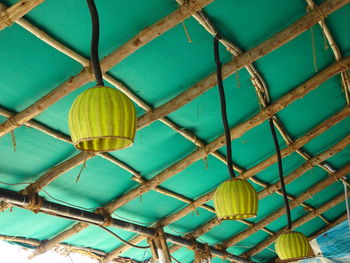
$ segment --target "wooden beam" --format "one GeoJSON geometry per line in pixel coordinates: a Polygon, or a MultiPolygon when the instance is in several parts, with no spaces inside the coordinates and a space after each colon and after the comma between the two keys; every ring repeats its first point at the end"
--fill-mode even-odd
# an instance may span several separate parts
{"type": "MultiPolygon", "coordinates": [[[[92,253],[101,257],[105,257],[107,254],[104,252],[100,250],[87,247],[80,247],[64,243],[57,244],[57,248],[62,248],[68,251],[74,252],[76,253],[80,253],[86,256],[87,254],[82,252],[85,252],[92,253]]],[[[0,235],[0,240],[6,241],[9,242],[13,242],[20,243],[28,245],[35,247],[39,247],[42,243],[42,241],[35,239],[27,238],[19,236],[0,235]]]]}
{"type": "MultiPolygon", "coordinates": [[[[321,18],[318,11],[312,11],[285,29],[275,35],[266,41],[237,57],[232,61],[224,65],[222,69],[223,78],[226,78],[238,70],[246,66],[251,64],[255,61],[283,45],[316,24],[321,18]]],[[[146,114],[139,120],[138,125],[139,127],[143,127],[156,120],[167,115],[172,112],[183,106],[209,89],[217,84],[216,77],[216,73],[213,73],[173,99],[154,110],[146,114]]],[[[327,0],[319,6],[319,10],[326,16],[350,2],[350,0],[327,0]]]]}
{"type": "MultiPolygon", "coordinates": [[[[150,41],[194,13],[200,10],[200,6],[204,6],[213,0],[199,0],[203,2],[190,1],[189,10],[180,10],[174,12],[154,25],[144,30],[110,55],[103,59],[101,65],[104,71],[109,69],[142,46],[146,44],[146,41],[150,41]]],[[[252,63],[256,60],[284,44],[303,32],[315,24],[321,19],[316,11],[312,11],[284,30],[278,33],[273,37],[249,51],[236,58],[236,60],[227,64],[223,67],[223,75],[225,78],[237,70],[252,63]]],[[[84,69],[81,73],[73,77],[45,96],[15,116],[0,125],[0,137],[26,122],[42,112],[51,105],[69,93],[93,79],[90,70],[84,69]]],[[[144,127],[152,122],[169,114],[198,96],[210,88],[216,85],[216,75],[213,74],[208,77],[167,103],[148,113],[141,117],[138,123],[138,127],[144,127]]],[[[347,4],[350,0],[328,0],[319,7],[323,14],[327,15],[347,4]]]]}
{"type": "MultiPolygon", "coordinates": [[[[324,213],[333,207],[344,201],[344,194],[342,193],[336,197],[326,203],[312,213],[308,213],[308,214],[303,216],[292,223],[292,227],[293,229],[297,228],[301,226],[307,222],[324,213]]],[[[258,253],[270,245],[275,241],[278,236],[288,231],[287,227],[283,227],[282,229],[277,232],[272,236],[266,239],[253,248],[243,254],[243,256],[251,257],[252,256],[258,253]]]]}
{"type": "MultiPolygon", "coordinates": [[[[332,50],[336,60],[338,61],[342,58],[340,50],[337,45],[332,35],[330,30],[327,25],[324,19],[318,22],[324,34],[324,35],[328,42],[332,50]]],[[[349,73],[350,72],[346,71],[341,73],[341,77],[342,85],[344,89],[345,99],[346,97],[347,104],[350,104],[350,78],[349,73]]],[[[308,6],[311,10],[315,10],[318,11],[318,7],[313,0],[306,0],[308,6]]]]}
{"type": "MultiPolygon", "coordinates": [[[[87,211],[53,202],[48,201],[42,198],[40,202],[34,201],[38,206],[36,211],[58,217],[62,217],[87,224],[91,224],[97,226],[101,226],[106,223],[106,218],[108,218],[110,227],[121,229],[139,234],[147,235],[148,237],[152,237],[157,233],[155,229],[120,220],[107,217],[99,213],[87,211]]],[[[33,204],[33,199],[20,193],[6,189],[0,188],[0,199],[25,209],[33,209],[29,207],[33,204]]],[[[164,236],[166,240],[180,245],[189,248],[196,246],[200,248],[204,248],[204,245],[196,241],[186,239],[167,233],[164,236]]],[[[221,249],[218,249],[212,246],[209,246],[210,253],[216,256],[239,262],[248,262],[247,260],[236,256],[221,249]]]]}
{"type": "MultiPolygon", "coordinates": [[[[231,136],[233,140],[243,135],[244,133],[260,124],[296,100],[303,97],[322,83],[344,69],[350,62],[350,56],[340,61],[343,63],[335,63],[313,77],[300,86],[285,95],[273,104],[270,105],[252,118],[231,129],[231,136]]],[[[188,166],[204,157],[209,153],[215,151],[224,145],[224,134],[210,143],[204,148],[199,149],[164,170],[146,183],[130,191],[106,205],[104,208],[111,213],[115,210],[131,200],[153,189],[166,180],[185,169],[188,166]]],[[[45,245],[46,249],[49,249],[56,244],[87,227],[87,225],[83,225],[80,223],[75,226],[59,234],[51,240],[47,241],[45,245]]],[[[36,250],[35,255],[40,254],[40,250],[36,250]]]]}
{"type": "MultiPolygon", "coordinates": [[[[104,58],[101,62],[102,71],[105,72],[139,49],[143,46],[183,21],[185,19],[189,17],[192,13],[196,12],[213,1],[214,0],[190,0],[187,7],[181,7],[178,9],[154,24],[146,28],[112,53],[104,58]]],[[[89,68],[84,68],[79,74],[72,77],[68,80],[28,107],[0,125],[0,137],[4,135],[27,122],[42,112],[50,106],[70,93],[92,80],[94,79],[89,68]]],[[[337,0],[328,0],[332,2],[337,0]]]]}
{"type": "MultiPolygon", "coordinates": [[[[314,157],[313,157],[298,168],[291,173],[289,175],[285,176],[285,183],[286,185],[290,183],[311,169],[318,164],[328,159],[345,148],[346,146],[350,144],[350,134],[333,146],[327,150],[321,153],[314,157]]],[[[281,187],[281,185],[280,181],[277,182],[264,189],[258,193],[259,200],[260,199],[262,199],[274,192],[278,191],[281,187]]]]}
{"type": "MultiPolygon", "coordinates": [[[[231,129],[231,136],[233,140],[243,135],[244,133],[260,124],[296,100],[305,96],[309,92],[317,87],[326,80],[338,73],[346,67],[344,66],[350,64],[350,57],[342,60],[342,63],[336,63],[323,70],[323,71],[313,77],[300,86],[285,95],[273,104],[270,105],[250,119],[231,129]]],[[[223,146],[225,141],[224,134],[210,143],[204,148],[200,148],[168,168],[154,177],[145,184],[128,192],[116,200],[107,205],[106,208],[109,211],[113,211],[136,197],[154,188],[171,177],[180,172],[193,163],[206,156],[207,154],[217,150],[223,146]]]]}
{"type": "Polygon", "coordinates": [[[13,22],[25,15],[29,12],[34,8],[43,2],[45,1],[43,0],[20,0],[13,5],[6,9],[1,10],[0,13],[0,31],[7,27],[12,25],[13,22]]]}
{"type": "MultiPolygon", "coordinates": [[[[341,169],[333,175],[330,176],[314,185],[306,192],[295,198],[295,201],[290,201],[290,208],[292,209],[296,207],[301,203],[310,198],[310,196],[314,195],[327,187],[335,182],[335,180],[343,177],[350,172],[350,164],[347,164],[341,169]]],[[[249,228],[241,232],[237,235],[227,240],[223,243],[224,247],[230,247],[239,242],[250,236],[263,227],[269,224],[281,216],[285,213],[285,208],[281,207],[271,214],[258,222],[254,226],[254,228],[249,228]]]]}
{"type": "MultiPolygon", "coordinates": [[[[51,182],[66,172],[72,169],[81,164],[95,155],[94,153],[86,152],[80,152],[80,153],[61,163],[57,165],[50,169],[50,170],[40,177],[34,182],[28,185],[23,191],[23,193],[30,194],[38,193],[43,188],[49,184],[51,182]]],[[[2,212],[12,207],[12,205],[7,203],[3,203],[1,207],[1,212],[2,212]]]]}
{"type": "MultiPolygon", "coordinates": [[[[285,177],[286,183],[287,184],[291,182],[303,174],[307,171],[336,153],[342,150],[344,147],[350,143],[350,135],[349,135],[332,147],[309,160],[297,169],[285,177]]],[[[188,234],[184,235],[184,237],[190,239],[194,239],[202,235],[221,223],[216,217],[214,217],[199,227],[195,230],[188,234]]],[[[268,191],[265,189],[258,193],[259,200],[267,196],[267,194],[271,194],[274,192],[278,192],[281,196],[282,194],[277,186],[278,186],[280,182],[278,182],[268,187],[268,191]]],[[[310,211],[314,213],[315,209],[299,201],[299,205],[310,211]]],[[[297,199],[292,196],[288,195],[288,198],[294,202],[298,203],[297,199]]],[[[206,197],[210,200],[212,197],[215,191],[211,191],[206,197]]],[[[183,216],[181,212],[187,209],[189,213],[189,206],[185,208],[174,214],[175,215],[179,213],[183,216]]],[[[255,224],[250,225],[250,229],[258,230],[255,224]]],[[[271,234],[265,227],[261,227],[261,231],[262,230],[271,234]]],[[[342,178],[338,179],[342,181],[342,178]]],[[[174,216],[170,217],[174,219],[174,216]]],[[[172,248],[173,250],[176,248],[172,248]]]]}
{"type": "MultiPolygon", "coordinates": [[[[293,151],[289,149],[294,149],[294,151],[313,139],[314,138],[345,118],[350,115],[350,107],[347,106],[341,111],[332,116],[328,119],[322,123],[318,125],[311,131],[288,146],[283,150],[285,153],[284,157],[292,153],[293,151]]],[[[203,206],[207,201],[211,200],[215,190],[207,194],[190,203],[190,205],[171,215],[157,222],[157,224],[164,226],[173,223],[194,210],[198,207],[203,206]]],[[[319,163],[324,160],[331,155],[341,150],[344,146],[350,140],[346,140],[339,143],[317,156],[307,162],[304,166],[311,167],[319,163]]],[[[215,217],[210,220],[191,233],[183,236],[190,239],[194,239],[200,236],[219,224],[219,220],[215,217]]],[[[112,258],[127,250],[129,247],[125,245],[122,245],[111,252],[108,258],[112,258]]],[[[134,241],[138,243],[145,238],[140,237],[136,237],[134,241]]],[[[277,158],[272,158],[272,162],[269,164],[271,165],[277,161],[277,158]]],[[[259,199],[263,199],[263,195],[259,193],[259,199]]],[[[267,168],[264,165],[262,169],[267,168]]],[[[273,190],[278,192],[278,189],[273,190]]],[[[130,241],[133,242],[134,238],[130,241]]],[[[210,211],[214,213],[216,211],[210,211]]],[[[244,220],[242,223],[246,223],[244,220]]],[[[300,172],[301,169],[297,170],[300,172]]],[[[273,192],[271,187],[272,190],[268,192],[273,192]]],[[[298,173],[300,175],[302,174],[298,173]]]]}

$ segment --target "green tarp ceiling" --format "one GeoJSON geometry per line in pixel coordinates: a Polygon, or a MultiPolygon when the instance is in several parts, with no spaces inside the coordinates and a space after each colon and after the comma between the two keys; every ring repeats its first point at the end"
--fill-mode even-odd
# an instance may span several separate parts
{"type": "MultiPolygon", "coordinates": [[[[223,134],[218,93],[215,80],[205,93],[191,99],[183,100],[180,106],[167,111],[170,101],[216,71],[213,53],[213,37],[191,16],[194,8],[201,8],[224,38],[246,52],[276,36],[283,30],[308,14],[314,18],[314,24],[309,20],[283,35],[283,41],[271,41],[264,52],[253,58],[254,53],[243,59],[236,59],[224,46],[220,46],[221,58],[229,71],[240,63],[246,66],[253,60],[258,77],[265,82],[271,106],[279,103],[281,98],[311,78],[323,74],[323,70],[332,65],[341,68],[299,99],[278,107],[276,116],[291,141],[287,143],[278,133],[281,149],[287,148],[291,142],[303,138],[317,127],[328,127],[310,141],[306,141],[298,152],[294,150],[283,159],[285,176],[291,175],[311,158],[312,163],[301,175],[287,185],[287,192],[292,198],[303,197],[292,211],[292,219],[299,222],[311,213],[328,205],[328,209],[297,226],[297,230],[310,237],[344,214],[343,182],[337,180],[314,192],[315,186],[343,169],[349,173],[350,148],[349,143],[350,120],[346,97],[346,86],[341,78],[349,74],[345,69],[350,60],[337,63],[329,39],[317,22],[327,10],[307,8],[311,1],[295,0],[284,1],[232,0],[191,1],[181,10],[175,0],[126,1],[96,0],[101,25],[100,58],[105,57],[122,46],[147,27],[161,27],[158,21],[172,14],[175,19],[167,30],[150,32],[144,44],[120,59],[108,69],[109,76],[118,81],[153,109],[154,114],[147,118],[145,107],[136,102],[137,116],[143,116],[144,126],[138,131],[132,147],[110,154],[131,169],[125,169],[98,155],[88,160],[78,182],[75,182],[83,164],[83,158],[75,168],[62,173],[39,192],[40,196],[54,202],[78,206],[85,210],[91,210],[127,195],[141,184],[133,179],[138,175],[153,183],[156,178],[201,147],[180,134],[187,131],[203,144],[209,144],[223,134]],[[321,162],[312,158],[328,151],[321,162]],[[330,124],[329,119],[337,114],[342,116],[330,124]],[[169,127],[169,123],[177,124],[178,130],[169,127]],[[336,150],[327,151],[337,144],[336,150]],[[182,22],[180,16],[187,18],[182,22]]],[[[49,45],[15,22],[9,26],[3,18],[0,22],[5,27],[0,33],[0,120],[3,124],[11,114],[23,113],[41,98],[84,70],[82,64],[49,45]]],[[[217,158],[227,153],[221,143],[216,155],[202,156],[158,184],[119,206],[111,216],[115,218],[151,227],[157,222],[188,207],[189,203],[214,190],[220,183],[229,178],[225,164],[217,158]],[[184,198],[164,195],[171,192],[184,198]]],[[[254,254],[250,251],[287,225],[285,215],[269,221],[283,205],[283,198],[276,191],[259,200],[259,212],[256,218],[247,220],[252,223],[267,222],[249,236],[239,239],[252,225],[235,221],[214,222],[213,202],[207,200],[194,209],[166,225],[165,232],[181,236],[194,232],[193,238],[202,243],[217,245],[238,236],[239,241],[229,246],[226,251],[239,256],[247,256],[255,262],[266,262],[276,257],[273,241],[254,254]],[[208,221],[214,224],[198,235],[195,231],[208,225],[208,221]]],[[[80,154],[71,144],[48,135],[32,126],[33,122],[26,124],[14,115],[14,120],[22,125],[14,130],[16,149],[15,153],[11,131],[2,132],[4,125],[0,126],[0,187],[19,191],[46,174],[51,168],[80,154]]],[[[89,59],[91,31],[90,17],[84,0],[47,0],[19,2],[42,2],[25,14],[24,19],[81,56],[89,59]]],[[[17,236],[43,241],[49,240],[75,225],[73,221],[14,207],[0,213],[0,235],[17,236]]],[[[245,67],[225,78],[229,126],[233,128],[259,114],[265,112],[254,86],[254,80],[245,67]]],[[[239,136],[233,140],[233,161],[243,171],[247,171],[275,154],[267,120],[248,129],[233,132],[239,136]]],[[[42,107],[30,118],[52,130],[68,136],[67,113],[74,99],[84,90],[95,85],[86,78],[84,85],[70,92],[48,107],[42,107]]],[[[324,20],[339,50],[340,55],[345,58],[350,55],[350,6],[348,0],[315,1],[317,5],[338,6],[324,20]]],[[[124,244],[96,227],[91,226],[61,241],[72,246],[95,248],[108,254],[124,244]]],[[[278,181],[277,167],[274,160],[270,165],[253,173],[255,179],[263,184],[252,183],[258,192],[278,181]]],[[[150,252],[129,247],[119,255],[141,261],[150,258],[150,252]]],[[[194,252],[185,248],[180,248],[171,254],[182,263],[194,261],[194,252]]],[[[131,240],[137,235],[128,231],[110,228],[124,239],[131,240]]],[[[7,6],[15,5],[17,1],[0,1],[7,6]]],[[[214,258],[212,262],[222,262],[220,258],[214,258]]],[[[192,90],[201,89],[200,84],[192,90]]]]}

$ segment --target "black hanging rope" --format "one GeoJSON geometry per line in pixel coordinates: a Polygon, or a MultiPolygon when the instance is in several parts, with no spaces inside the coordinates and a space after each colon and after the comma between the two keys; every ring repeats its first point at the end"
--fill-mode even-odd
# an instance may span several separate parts
{"type": "Polygon", "coordinates": [[[230,131],[227,118],[226,106],[226,102],[224,89],[222,77],[222,66],[219,55],[219,42],[220,36],[216,35],[214,39],[214,54],[216,65],[216,69],[218,86],[219,90],[220,98],[222,120],[224,128],[225,133],[226,147],[226,152],[227,150],[226,157],[227,165],[230,176],[234,179],[235,175],[233,168],[232,159],[232,155],[231,138],[230,131]]]}
{"type": "Polygon", "coordinates": [[[87,2],[89,9],[91,17],[92,29],[91,50],[91,62],[95,76],[96,81],[97,85],[99,85],[103,86],[104,84],[102,76],[101,68],[100,67],[98,51],[99,39],[99,18],[98,14],[94,0],[87,0],[87,2]]]}
{"type": "Polygon", "coordinates": [[[278,162],[279,177],[280,177],[281,188],[283,195],[286,211],[288,227],[288,230],[291,230],[292,228],[291,214],[290,211],[289,203],[285,186],[284,178],[283,173],[282,161],[280,149],[278,142],[277,136],[275,130],[273,122],[273,121],[272,117],[269,121],[269,123],[273,139],[276,151],[278,162]]]}

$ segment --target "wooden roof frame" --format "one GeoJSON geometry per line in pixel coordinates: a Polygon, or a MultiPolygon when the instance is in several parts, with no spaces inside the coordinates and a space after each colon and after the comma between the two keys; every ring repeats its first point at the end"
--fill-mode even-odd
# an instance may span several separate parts
{"type": "MultiPolygon", "coordinates": [[[[350,64],[350,57],[341,60],[341,55],[324,20],[326,16],[350,2],[349,0],[329,0],[318,6],[311,0],[306,0],[311,10],[308,14],[281,32],[254,48],[244,53],[232,43],[225,39],[220,40],[225,46],[237,58],[223,67],[223,73],[224,79],[243,67],[247,68],[258,96],[262,108],[261,112],[249,120],[231,129],[232,140],[239,137],[244,133],[269,118],[295,100],[303,96],[332,76],[340,74],[344,88],[346,99],[349,105],[349,76],[345,71],[350,64]],[[284,96],[274,104],[269,106],[268,89],[263,78],[251,63],[286,43],[312,26],[319,23],[332,49],[338,63],[333,64],[294,90],[284,96]]],[[[105,73],[104,78],[124,92],[148,113],[138,119],[138,129],[142,128],[157,120],[161,121],[201,148],[182,160],[171,166],[147,182],[139,173],[108,154],[99,154],[113,162],[134,175],[134,180],[142,184],[135,190],[131,191],[104,207],[111,212],[123,204],[152,189],[191,204],[182,211],[160,221],[166,224],[185,215],[197,206],[202,206],[213,213],[213,209],[202,202],[211,196],[200,197],[201,203],[157,186],[162,182],[184,169],[193,162],[211,154],[225,163],[225,157],[215,151],[223,145],[223,135],[206,145],[193,134],[183,130],[165,117],[195,98],[216,84],[215,74],[209,76],[173,99],[157,108],[153,109],[130,91],[117,80],[105,73]]],[[[92,80],[92,76],[88,60],[66,47],[43,32],[31,25],[21,17],[43,1],[27,0],[22,0],[5,10],[0,12],[0,30],[16,22],[58,50],[83,64],[84,70],[23,111],[13,116],[7,109],[1,109],[0,114],[11,119],[0,125],[0,137],[23,124],[39,129],[71,144],[69,137],[55,132],[31,119],[61,98],[82,85],[92,80]]],[[[139,48],[179,23],[191,15],[212,35],[217,34],[216,30],[201,8],[213,1],[208,0],[190,1],[184,6],[182,0],[176,0],[182,5],[179,10],[174,12],[152,26],[142,31],[124,45],[102,60],[102,70],[106,71],[139,48]]],[[[79,154],[49,170],[45,175],[37,180],[33,185],[26,189],[31,192],[36,192],[65,172],[79,165],[87,158],[92,158],[94,154],[79,153],[79,154]]],[[[285,150],[284,156],[295,151],[307,160],[308,165],[318,165],[331,174],[336,174],[332,168],[328,165],[321,164],[321,161],[311,164],[319,157],[313,157],[301,150],[301,145],[293,141],[287,133],[278,119],[274,118],[274,123],[289,146],[285,150]]],[[[332,117],[324,123],[327,129],[350,114],[348,105],[343,111],[332,117]]],[[[41,247],[50,248],[69,235],[59,236],[41,245],[41,247]]],[[[349,144],[346,137],[338,150],[329,149],[324,156],[325,160],[349,144]]],[[[243,177],[251,178],[257,170],[245,171],[237,166],[233,166],[243,177]]],[[[253,178],[254,182],[268,188],[263,191],[266,196],[273,188],[275,192],[279,185],[269,186],[253,178]]],[[[259,166],[270,165],[276,161],[275,155],[260,163],[259,166]]],[[[320,134],[314,131],[313,136],[300,138],[299,142],[304,138],[305,143],[320,134]]],[[[71,231],[64,231],[70,234],[76,233],[71,231]]],[[[250,224],[250,229],[257,227],[250,224]]]]}

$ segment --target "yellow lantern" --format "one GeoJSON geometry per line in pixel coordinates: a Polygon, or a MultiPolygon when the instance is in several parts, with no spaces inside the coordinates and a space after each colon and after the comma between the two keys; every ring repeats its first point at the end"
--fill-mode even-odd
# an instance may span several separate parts
{"type": "Polygon", "coordinates": [[[285,233],[278,236],[276,240],[275,245],[276,253],[278,254],[279,258],[283,260],[288,259],[298,259],[307,257],[309,252],[309,245],[307,237],[303,234],[299,232],[294,231],[290,231],[290,232],[285,233]]]}
{"type": "Polygon", "coordinates": [[[134,138],[137,124],[135,107],[129,98],[121,92],[113,88],[102,86],[96,86],[85,91],[76,98],[69,112],[68,123],[73,143],[77,149],[85,151],[100,152],[107,152],[125,148],[132,145],[134,138]]]}
{"type": "Polygon", "coordinates": [[[217,189],[214,195],[214,203],[216,214],[219,219],[230,220],[236,220],[254,217],[256,216],[258,208],[258,198],[257,193],[251,184],[247,181],[243,179],[237,178],[233,178],[222,183],[217,189]]]}

